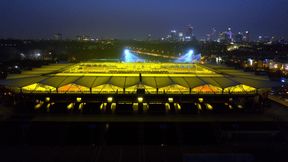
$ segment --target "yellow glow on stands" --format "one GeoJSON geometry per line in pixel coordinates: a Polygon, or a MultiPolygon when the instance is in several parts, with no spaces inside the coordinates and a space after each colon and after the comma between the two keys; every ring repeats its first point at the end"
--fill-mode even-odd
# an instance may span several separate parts
{"type": "Polygon", "coordinates": [[[192,93],[210,93],[208,94],[213,93],[222,93],[222,88],[211,85],[202,85],[204,86],[199,86],[192,89],[192,93]]]}
{"type": "Polygon", "coordinates": [[[171,109],[170,104],[169,103],[165,103],[165,107],[169,112],[171,109]]]}
{"type": "Polygon", "coordinates": [[[22,90],[33,91],[38,87],[38,83],[37,83],[23,87],[22,86],[22,90]]]}
{"type": "Polygon", "coordinates": [[[169,86],[161,88],[160,88],[158,93],[164,93],[173,94],[177,93],[175,94],[184,93],[189,93],[189,88],[181,86],[181,85],[174,84],[169,86]]]}
{"type": "Polygon", "coordinates": [[[229,105],[229,109],[233,109],[232,105],[229,105]]]}
{"type": "Polygon", "coordinates": [[[204,100],[203,98],[198,98],[198,100],[201,104],[204,100]]]}
{"type": "Polygon", "coordinates": [[[40,104],[36,104],[34,108],[37,109],[41,108],[42,105],[40,104]]]}
{"type": "Polygon", "coordinates": [[[143,97],[138,97],[137,99],[139,103],[142,103],[143,101],[143,97]]]}
{"type": "Polygon", "coordinates": [[[117,75],[126,74],[133,74],[137,73],[136,77],[138,73],[166,73],[173,74],[178,73],[211,74],[215,74],[215,72],[213,72],[196,64],[174,63],[133,63],[101,62],[102,63],[90,62],[92,63],[86,62],[88,63],[80,63],[73,66],[65,70],[61,73],[61,75],[70,74],[68,75],[74,74],[83,76],[83,74],[101,74],[105,73],[107,74],[112,73],[117,75]]]}
{"type": "Polygon", "coordinates": [[[236,106],[240,109],[243,109],[243,106],[241,105],[236,106]]]}
{"type": "Polygon", "coordinates": [[[256,93],[256,89],[252,87],[242,84],[222,89],[222,85],[226,85],[227,80],[231,80],[233,86],[239,82],[237,81],[233,82],[233,78],[229,79],[221,73],[215,72],[204,66],[197,64],[173,63],[131,63],[109,62],[84,62],[65,67],[61,66],[53,73],[48,69],[49,73],[41,72],[41,68],[35,71],[40,75],[27,78],[23,77],[15,82],[14,79],[8,87],[13,87],[11,88],[20,93],[19,88],[24,93],[75,93],[80,94],[84,93],[99,94],[136,94],[138,89],[145,89],[146,94],[211,94],[219,94],[226,93],[239,94],[256,93]],[[24,83],[33,83],[33,84],[21,87],[24,83]],[[221,84],[221,78],[223,78],[223,84],[221,84]],[[17,85],[19,81],[19,87],[17,85]]]}
{"type": "Polygon", "coordinates": [[[143,112],[146,113],[149,109],[149,105],[147,103],[143,103],[143,112]]]}
{"type": "Polygon", "coordinates": [[[102,103],[100,106],[100,110],[102,110],[105,106],[106,108],[106,104],[108,103],[102,103]]]}
{"type": "Polygon", "coordinates": [[[210,104],[207,103],[205,104],[207,109],[209,110],[213,110],[213,106],[210,104]]]}
{"type": "Polygon", "coordinates": [[[48,103],[46,107],[48,113],[49,111],[50,113],[50,107],[54,105],[55,103],[53,101],[52,103],[48,103]]]}
{"type": "Polygon", "coordinates": [[[174,101],[174,99],[172,98],[168,98],[168,102],[171,103],[175,102],[174,101]]]}
{"type": "Polygon", "coordinates": [[[116,109],[117,104],[116,103],[112,103],[111,106],[112,113],[114,113],[116,109]]]}
{"type": "Polygon", "coordinates": [[[39,83],[35,83],[24,87],[22,87],[23,92],[28,92],[26,91],[31,92],[51,92],[56,91],[56,88],[51,86],[45,85],[39,83]]]}
{"type": "Polygon", "coordinates": [[[153,94],[157,93],[156,88],[150,87],[152,86],[143,85],[143,86],[145,90],[145,92],[152,94],[153,94]]]}
{"type": "Polygon", "coordinates": [[[242,84],[240,85],[229,87],[224,89],[224,93],[236,93],[234,94],[241,93],[256,93],[256,89],[252,87],[245,85],[242,84]]]}
{"type": "Polygon", "coordinates": [[[51,76],[55,76],[68,77],[77,77],[77,76],[81,77],[85,76],[86,77],[93,77],[102,76],[100,77],[107,76],[105,77],[109,76],[107,77],[114,76],[121,76],[136,77],[140,75],[138,74],[128,74],[130,73],[124,74],[109,73],[105,73],[101,72],[102,73],[58,73],[51,76]]]}
{"type": "Polygon", "coordinates": [[[134,113],[137,113],[138,111],[138,103],[133,103],[132,108],[134,113]]]}
{"type": "Polygon", "coordinates": [[[50,103],[48,104],[47,104],[46,108],[49,109],[50,109],[51,105],[50,103]]]}
{"type": "Polygon", "coordinates": [[[33,107],[36,109],[40,109],[44,103],[43,101],[39,101],[39,103],[38,103],[33,107]]]}
{"type": "Polygon", "coordinates": [[[81,110],[83,109],[86,104],[87,103],[81,103],[80,102],[79,107],[78,109],[81,110]]]}
{"type": "Polygon", "coordinates": [[[134,86],[132,86],[125,89],[125,93],[132,94],[137,92],[137,90],[138,86],[136,85],[134,86]]]}
{"type": "Polygon", "coordinates": [[[49,102],[51,100],[50,97],[46,97],[45,100],[47,102],[49,102]]]}
{"type": "Polygon", "coordinates": [[[181,108],[181,105],[177,103],[177,108],[180,112],[181,108]]]}
{"type": "Polygon", "coordinates": [[[82,98],[81,97],[77,97],[76,100],[77,102],[81,102],[82,100],[82,98]]]}
{"type": "Polygon", "coordinates": [[[100,94],[111,93],[123,93],[123,88],[116,86],[115,86],[111,84],[106,84],[102,85],[92,88],[92,93],[96,93],[97,94],[102,93],[100,94]]]}
{"type": "Polygon", "coordinates": [[[107,100],[110,104],[113,100],[113,97],[108,97],[107,100]]]}
{"type": "Polygon", "coordinates": [[[83,93],[86,92],[90,92],[90,88],[89,88],[82,86],[74,84],[67,84],[69,85],[65,85],[59,88],[58,87],[58,92],[63,93],[70,92],[68,93],[79,92],[83,93]]]}
{"type": "Polygon", "coordinates": [[[202,110],[202,106],[198,103],[195,103],[195,105],[196,105],[198,110],[201,111],[202,110]]]}
{"type": "Polygon", "coordinates": [[[75,104],[73,103],[71,103],[67,105],[67,109],[69,110],[73,109],[75,104]]]}

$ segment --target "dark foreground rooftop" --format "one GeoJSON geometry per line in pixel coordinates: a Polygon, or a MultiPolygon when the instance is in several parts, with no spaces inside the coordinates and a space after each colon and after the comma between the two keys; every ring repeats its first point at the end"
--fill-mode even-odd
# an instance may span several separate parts
{"type": "Polygon", "coordinates": [[[184,115],[114,115],[110,114],[94,115],[67,114],[59,115],[40,114],[28,115],[13,115],[7,118],[0,123],[0,143],[1,161],[134,161],[146,162],[161,161],[171,162],[180,161],[191,162],[198,161],[219,161],[223,162],[254,161],[286,161],[288,148],[287,145],[288,141],[287,122],[288,109],[276,103],[272,103],[271,107],[266,109],[263,113],[243,113],[184,115]]]}

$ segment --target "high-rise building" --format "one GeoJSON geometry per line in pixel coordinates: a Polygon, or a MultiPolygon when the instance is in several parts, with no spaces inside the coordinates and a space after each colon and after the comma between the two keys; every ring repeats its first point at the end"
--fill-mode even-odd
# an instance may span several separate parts
{"type": "Polygon", "coordinates": [[[227,41],[233,42],[234,41],[233,38],[233,34],[232,29],[233,28],[229,27],[227,32],[225,33],[229,36],[228,37],[229,40],[227,41]]]}
{"type": "Polygon", "coordinates": [[[187,25],[187,27],[186,36],[190,36],[192,38],[194,36],[193,33],[193,29],[194,29],[192,25],[188,24],[190,25],[187,25]]]}
{"type": "Polygon", "coordinates": [[[206,39],[204,40],[208,41],[211,41],[211,34],[206,34],[206,39]]]}
{"type": "Polygon", "coordinates": [[[234,42],[232,29],[231,29],[229,26],[228,31],[221,32],[220,31],[219,36],[217,41],[223,43],[229,43],[234,42]]]}
{"type": "Polygon", "coordinates": [[[171,35],[171,39],[172,41],[176,41],[177,39],[177,31],[175,30],[171,30],[170,35],[171,35]]]}
{"type": "Polygon", "coordinates": [[[192,25],[190,24],[186,26],[185,39],[185,41],[190,41],[196,39],[194,33],[193,34],[194,30],[194,29],[192,25]]]}
{"type": "Polygon", "coordinates": [[[243,39],[245,42],[250,42],[250,32],[249,31],[245,31],[243,39]]]}
{"type": "Polygon", "coordinates": [[[238,43],[242,43],[244,40],[244,35],[240,32],[238,32],[235,36],[235,42],[238,43]]]}
{"type": "Polygon", "coordinates": [[[231,40],[229,35],[228,32],[224,31],[225,32],[221,32],[219,33],[218,42],[225,43],[231,43],[231,40]]]}
{"type": "Polygon", "coordinates": [[[218,38],[218,42],[224,43],[228,43],[228,36],[226,32],[220,32],[218,38]]]}
{"type": "Polygon", "coordinates": [[[206,35],[206,41],[215,41],[217,37],[216,35],[216,31],[217,32],[215,28],[212,28],[211,33],[207,34],[206,35]]]}
{"type": "Polygon", "coordinates": [[[185,40],[183,32],[179,32],[178,35],[178,40],[180,41],[184,41],[185,40]]]}
{"type": "Polygon", "coordinates": [[[212,28],[212,33],[210,34],[211,38],[210,37],[211,41],[215,41],[217,36],[215,35],[217,35],[217,31],[216,28],[212,28]]]}

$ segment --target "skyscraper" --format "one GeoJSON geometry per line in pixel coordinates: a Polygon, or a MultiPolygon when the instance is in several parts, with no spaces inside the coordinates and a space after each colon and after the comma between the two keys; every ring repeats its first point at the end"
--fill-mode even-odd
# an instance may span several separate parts
{"type": "Polygon", "coordinates": [[[178,35],[178,40],[180,41],[184,41],[184,36],[183,32],[179,32],[178,35]]]}
{"type": "Polygon", "coordinates": [[[245,42],[250,42],[250,32],[249,31],[245,31],[243,39],[245,42]]]}
{"type": "Polygon", "coordinates": [[[211,33],[207,34],[206,35],[206,41],[215,41],[217,37],[216,35],[216,31],[217,32],[215,28],[212,28],[211,33]]]}
{"type": "Polygon", "coordinates": [[[193,28],[191,24],[187,25],[187,27],[186,36],[190,36],[192,39],[193,35],[193,28]]]}
{"type": "Polygon", "coordinates": [[[171,35],[171,39],[172,41],[176,41],[177,39],[177,31],[175,30],[171,30],[170,35],[171,35]]]}
{"type": "Polygon", "coordinates": [[[227,32],[226,33],[228,36],[229,41],[232,42],[233,42],[233,34],[232,29],[233,28],[229,27],[227,32]]]}
{"type": "Polygon", "coordinates": [[[191,41],[191,40],[195,39],[193,31],[194,31],[194,29],[192,25],[190,24],[186,26],[185,40],[187,41],[191,41]]]}
{"type": "Polygon", "coordinates": [[[229,32],[225,31],[224,32],[220,32],[218,38],[218,40],[216,41],[223,43],[231,43],[232,42],[231,38],[231,34],[229,32]]]}
{"type": "Polygon", "coordinates": [[[235,42],[238,43],[242,43],[244,40],[244,35],[240,32],[238,32],[235,36],[235,42]]]}

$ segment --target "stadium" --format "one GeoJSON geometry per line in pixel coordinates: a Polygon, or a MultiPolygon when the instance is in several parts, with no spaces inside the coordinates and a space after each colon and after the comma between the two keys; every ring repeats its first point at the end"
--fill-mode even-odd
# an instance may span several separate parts
{"type": "MultiPolygon", "coordinates": [[[[116,113],[143,114],[147,113],[158,114],[163,114],[190,113],[194,114],[216,112],[231,112],[238,111],[243,112],[258,111],[262,108],[269,89],[273,85],[267,78],[257,77],[252,74],[226,68],[189,62],[185,62],[187,56],[180,58],[185,61],[165,62],[138,62],[139,59],[129,54],[128,50],[125,50],[124,61],[112,62],[94,61],[71,64],[53,64],[33,69],[29,71],[25,71],[20,74],[9,75],[7,79],[1,81],[1,85],[5,88],[6,103],[12,104],[22,112],[73,113],[85,113],[90,114],[105,113],[112,114],[116,113]]],[[[188,59],[192,59],[190,51],[188,59]]]]}

